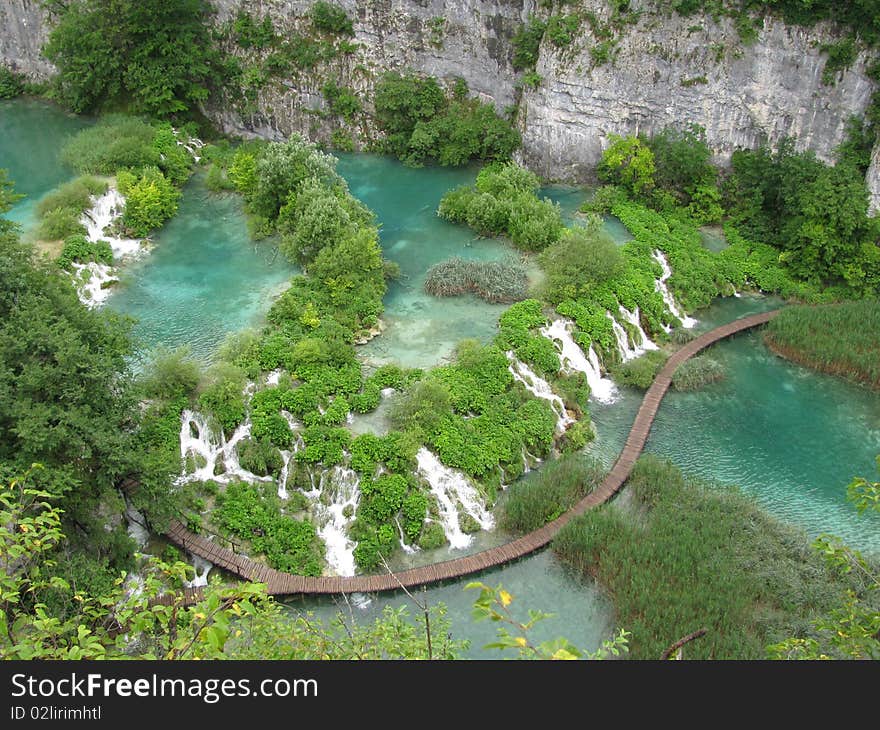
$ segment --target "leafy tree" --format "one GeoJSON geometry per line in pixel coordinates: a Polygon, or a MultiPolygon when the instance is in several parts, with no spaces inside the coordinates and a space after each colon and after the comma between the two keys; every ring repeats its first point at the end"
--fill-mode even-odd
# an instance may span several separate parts
{"type": "Polygon", "coordinates": [[[385,134],[383,147],[409,164],[416,165],[435,160],[442,165],[462,165],[471,159],[498,160],[507,159],[520,143],[519,135],[507,121],[499,117],[492,106],[467,97],[467,87],[461,79],[451,95],[446,95],[433,77],[425,78],[388,72],[377,85],[375,97],[375,116],[378,126],[385,134]]]}
{"type": "Polygon", "coordinates": [[[46,466],[36,477],[36,486],[56,496],[64,512],[63,529],[71,538],[67,550],[78,551],[86,544],[97,569],[127,566],[132,549],[124,530],[114,523],[104,503],[118,498],[113,487],[119,478],[135,469],[139,456],[129,445],[138,418],[125,359],[131,354],[127,322],[111,313],[85,309],[67,278],[59,275],[56,265],[35,258],[33,250],[17,240],[15,228],[0,218],[0,463],[21,473],[36,461],[46,466]]]}
{"type": "Polygon", "coordinates": [[[584,295],[592,287],[620,276],[624,271],[626,263],[618,245],[602,228],[599,219],[594,219],[588,226],[567,229],[556,243],[545,249],[540,258],[542,267],[546,273],[545,287],[548,300],[555,303],[584,295]]]}
{"type": "Polygon", "coordinates": [[[600,179],[604,182],[623,187],[632,195],[638,197],[649,194],[655,186],[655,163],[654,154],[647,144],[635,136],[622,137],[611,133],[609,137],[610,144],[603,154],[597,170],[600,179]]]}
{"type": "Polygon", "coordinates": [[[145,167],[137,175],[123,171],[117,175],[117,182],[120,192],[127,198],[122,220],[126,227],[136,236],[146,236],[154,229],[159,227],[176,213],[181,193],[156,167],[145,167]]]}
{"type": "Polygon", "coordinates": [[[43,52],[58,68],[57,95],[61,101],[77,112],[89,112],[102,108],[128,106],[134,111],[162,117],[189,112],[206,99],[218,59],[212,47],[208,23],[212,10],[207,0],[73,0],[69,3],[54,5],[56,23],[43,52]]]}

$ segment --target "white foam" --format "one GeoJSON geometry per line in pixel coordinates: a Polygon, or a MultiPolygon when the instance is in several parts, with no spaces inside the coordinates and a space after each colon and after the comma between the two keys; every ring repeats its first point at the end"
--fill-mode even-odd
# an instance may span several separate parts
{"type": "MultiPolygon", "coordinates": [[[[667,307],[672,314],[681,321],[681,327],[688,329],[693,328],[699,321],[686,315],[680,310],[667,286],[666,282],[673,273],[664,254],[659,250],[654,250],[652,255],[658,262],[661,266],[663,273],[660,279],[655,281],[655,290],[660,293],[667,307]]],[[[667,332],[672,328],[664,327],[667,332]]]]}
{"type": "Polygon", "coordinates": [[[440,521],[452,549],[461,549],[469,546],[473,538],[461,530],[459,522],[458,505],[478,523],[482,529],[487,530],[494,528],[494,518],[486,508],[477,490],[462,473],[444,466],[432,452],[423,447],[416,454],[419,473],[424,476],[437,500],[440,513],[440,521]]]}
{"type": "Polygon", "coordinates": [[[602,375],[598,357],[591,345],[586,355],[574,340],[571,333],[572,322],[565,319],[556,319],[548,326],[542,328],[541,333],[546,337],[559,343],[561,347],[560,357],[561,369],[564,373],[581,372],[585,374],[591,390],[591,396],[603,403],[613,403],[618,390],[612,380],[602,375]]]}

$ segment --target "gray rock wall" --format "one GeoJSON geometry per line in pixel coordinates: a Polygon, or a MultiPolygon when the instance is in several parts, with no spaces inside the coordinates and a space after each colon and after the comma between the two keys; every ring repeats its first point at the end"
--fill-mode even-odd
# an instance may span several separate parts
{"type": "Polygon", "coordinates": [[[54,67],[41,56],[41,48],[46,39],[47,32],[46,13],[40,6],[39,0],[0,0],[0,62],[33,79],[45,79],[54,72],[54,67]]]}
{"type": "MultiPolygon", "coordinates": [[[[767,18],[755,44],[744,47],[729,19],[718,23],[703,17],[684,18],[656,10],[656,2],[633,3],[644,11],[637,24],[622,34],[614,62],[593,67],[590,49],[597,43],[587,27],[571,48],[560,51],[544,40],[537,71],[544,79],[538,88],[523,95],[524,160],[539,173],[553,177],[578,179],[588,175],[600,157],[610,133],[622,135],[696,123],[705,128],[708,142],[723,163],[737,147],[753,147],[765,139],[773,145],[786,136],[796,136],[799,149],[810,148],[827,162],[842,139],[849,116],[862,113],[870,100],[874,85],[865,74],[864,58],[840,75],[835,85],[827,86],[820,81],[826,60],[818,46],[834,38],[826,30],[791,27],[767,18]]],[[[606,8],[605,0],[586,0],[598,15],[606,8]]]]}
{"type": "Polygon", "coordinates": [[[871,165],[867,174],[867,182],[870,198],[869,202],[870,210],[874,215],[880,213],[880,140],[874,147],[871,165]]]}

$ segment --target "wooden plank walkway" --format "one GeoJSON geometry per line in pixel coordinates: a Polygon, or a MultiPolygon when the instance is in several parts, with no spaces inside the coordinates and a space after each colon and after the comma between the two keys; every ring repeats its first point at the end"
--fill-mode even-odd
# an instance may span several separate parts
{"type": "MultiPolygon", "coordinates": [[[[611,499],[625,483],[646,442],[659,406],[671,383],[674,372],[681,364],[712,344],[740,332],[765,324],[780,311],[776,310],[745,317],[700,335],[672,355],[646,392],[625,444],[613,467],[598,487],[559,518],[534,531],[505,544],[470,555],[390,574],[337,577],[315,577],[295,575],[281,572],[215,544],[205,537],[194,534],[178,521],[173,520],[165,536],[182,548],[209,561],[244,580],[264,582],[270,595],[306,594],[333,594],[398,590],[402,585],[407,588],[465,576],[521,558],[548,545],[564,525],[574,517],[611,499]]],[[[198,591],[191,591],[193,599],[200,595],[198,591]]]]}

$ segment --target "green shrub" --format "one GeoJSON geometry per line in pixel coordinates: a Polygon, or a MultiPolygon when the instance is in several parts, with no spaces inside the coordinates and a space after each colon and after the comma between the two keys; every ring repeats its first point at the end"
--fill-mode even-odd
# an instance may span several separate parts
{"type": "Polygon", "coordinates": [[[520,144],[519,135],[509,121],[498,116],[493,106],[467,97],[467,86],[461,80],[451,94],[445,94],[433,77],[424,78],[387,72],[377,85],[374,99],[376,124],[385,136],[381,144],[382,150],[397,156],[407,164],[417,166],[429,161],[435,161],[442,165],[460,166],[472,159],[491,160],[507,159],[520,144]]]}
{"type": "Polygon", "coordinates": [[[64,269],[69,269],[72,262],[84,263],[95,262],[109,265],[113,264],[113,253],[109,244],[105,241],[91,243],[83,234],[76,234],[65,239],[64,246],[57,260],[58,265],[64,269]]]}
{"type": "Polygon", "coordinates": [[[156,130],[149,124],[137,118],[120,115],[110,115],[101,118],[95,125],[79,132],[63,147],[61,155],[63,161],[80,172],[86,174],[114,175],[119,169],[141,168],[147,166],[159,166],[161,162],[160,152],[154,145],[156,130]]]}
{"type": "Polygon", "coordinates": [[[196,390],[201,378],[200,364],[192,358],[189,348],[184,346],[173,350],[161,346],[152,353],[150,361],[140,382],[141,390],[145,398],[163,401],[171,401],[191,396],[196,390]]]}
{"type": "Polygon", "coordinates": [[[625,363],[613,367],[611,371],[613,377],[621,384],[643,389],[649,388],[669,357],[663,351],[653,350],[625,363]]]}
{"type": "Polygon", "coordinates": [[[538,59],[540,46],[546,30],[546,23],[534,16],[530,16],[528,23],[520,27],[512,39],[513,51],[513,67],[517,70],[525,70],[534,69],[538,59]]]}
{"type": "Polygon", "coordinates": [[[42,217],[36,229],[36,234],[39,239],[47,241],[59,240],[78,235],[85,235],[86,231],[85,226],[80,222],[81,212],[67,208],[58,208],[46,212],[42,217]]]}
{"type": "Polygon", "coordinates": [[[344,120],[351,121],[362,109],[362,104],[360,99],[352,89],[338,86],[335,81],[329,80],[323,85],[322,90],[323,95],[328,103],[331,113],[341,116],[344,120]]]}
{"type": "Polygon", "coordinates": [[[5,66],[0,66],[0,99],[9,99],[14,98],[24,93],[25,86],[24,77],[5,66]]]}
{"type": "Polygon", "coordinates": [[[62,209],[68,209],[79,214],[91,207],[91,196],[99,196],[104,194],[108,188],[107,182],[88,176],[82,176],[62,185],[46,195],[37,202],[35,209],[37,216],[43,217],[53,210],[62,209]]]}
{"type": "Polygon", "coordinates": [[[283,460],[279,451],[274,445],[267,441],[247,438],[239,441],[236,447],[240,465],[244,469],[260,476],[278,475],[283,467],[283,460]]]}
{"type": "Polygon", "coordinates": [[[347,15],[345,9],[337,5],[320,0],[311,7],[310,14],[312,23],[317,30],[332,34],[354,36],[353,22],[347,15]]]}
{"type": "Polygon", "coordinates": [[[546,274],[544,285],[545,296],[550,302],[557,303],[567,299],[574,299],[587,294],[595,286],[619,277],[624,271],[626,263],[619,246],[603,229],[600,220],[595,219],[587,227],[568,228],[558,240],[541,253],[540,262],[546,274]]]}
{"type": "Polygon", "coordinates": [[[599,462],[583,454],[569,454],[543,464],[540,469],[530,472],[509,487],[507,498],[502,507],[499,522],[504,529],[520,533],[526,533],[536,530],[564,513],[599,485],[604,477],[605,471],[599,462]]]}
{"type": "Polygon", "coordinates": [[[181,193],[156,167],[145,167],[137,175],[121,172],[117,176],[119,191],[127,198],[122,219],[125,226],[134,235],[140,237],[148,235],[150,231],[159,227],[176,213],[181,193]]]}
{"type": "Polygon", "coordinates": [[[202,389],[199,399],[199,404],[201,408],[209,413],[219,422],[225,433],[230,434],[245,418],[245,408],[244,389],[246,385],[246,373],[236,365],[222,362],[212,368],[207,377],[208,383],[202,389]]]}

